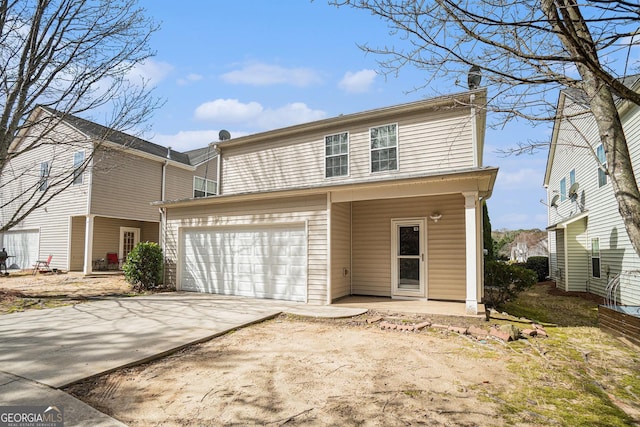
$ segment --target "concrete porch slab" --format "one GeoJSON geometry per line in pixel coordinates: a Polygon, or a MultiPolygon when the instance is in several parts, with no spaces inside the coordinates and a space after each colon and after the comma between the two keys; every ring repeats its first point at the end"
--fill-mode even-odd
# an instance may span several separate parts
{"type": "Polygon", "coordinates": [[[485,308],[484,304],[478,304],[478,314],[472,315],[466,313],[466,306],[465,302],[436,301],[432,300],[412,300],[394,299],[387,297],[361,296],[347,296],[332,303],[332,307],[366,308],[370,310],[403,313],[440,315],[485,318],[485,308]]]}

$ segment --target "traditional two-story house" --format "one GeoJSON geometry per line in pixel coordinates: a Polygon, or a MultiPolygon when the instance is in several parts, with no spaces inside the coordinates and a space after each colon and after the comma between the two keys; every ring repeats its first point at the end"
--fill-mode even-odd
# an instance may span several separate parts
{"type": "Polygon", "coordinates": [[[207,147],[183,153],[108,128],[72,115],[64,115],[50,108],[37,107],[28,119],[35,125],[26,128],[13,142],[10,151],[25,151],[10,162],[0,177],[0,196],[3,201],[14,201],[0,210],[0,223],[5,223],[20,205],[30,203],[46,191],[49,185],[64,189],[50,201],[27,216],[19,225],[0,235],[0,241],[11,256],[9,263],[18,268],[31,268],[37,260],[43,260],[51,256],[51,267],[65,270],[90,272],[108,267],[107,254],[117,254],[116,260],[124,258],[139,241],[159,241],[161,219],[159,209],[151,205],[153,201],[213,195],[216,190],[217,163],[214,152],[207,147]],[[40,139],[33,149],[28,148],[36,137],[40,139]]]}
{"type": "Polygon", "coordinates": [[[168,281],[181,290],[292,300],[324,305],[349,294],[422,299],[464,301],[468,313],[476,313],[483,297],[482,230],[482,201],[491,195],[498,168],[483,167],[486,91],[482,89],[318,121],[233,139],[216,144],[219,164],[219,194],[214,197],[157,203],[166,216],[165,239],[168,281]]]}
{"type": "MultiPolygon", "coordinates": [[[[640,305],[640,259],[633,248],[621,217],[609,177],[606,173],[606,160],[603,146],[600,141],[596,124],[584,94],[578,90],[568,89],[562,91],[559,96],[557,118],[554,127],[544,181],[548,194],[548,229],[550,260],[550,273],[557,286],[566,291],[590,292],[605,297],[610,296],[618,302],[627,305],[640,305]],[[609,283],[617,284],[611,296],[607,288],[609,283]]],[[[617,106],[622,121],[634,168],[640,165],[640,107],[628,102],[618,101],[617,106]]],[[[625,79],[625,84],[635,90],[640,89],[640,80],[635,76],[625,79]]]]}

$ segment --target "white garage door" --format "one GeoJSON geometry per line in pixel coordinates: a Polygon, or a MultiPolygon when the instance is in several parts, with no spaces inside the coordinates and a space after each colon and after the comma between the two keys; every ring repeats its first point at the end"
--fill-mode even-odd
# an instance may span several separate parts
{"type": "Polygon", "coordinates": [[[180,286],[181,290],[297,301],[306,301],[307,267],[307,251],[305,226],[301,225],[273,226],[259,228],[227,229],[187,229],[183,232],[180,286]]]}
{"type": "Polygon", "coordinates": [[[2,247],[6,248],[7,253],[10,257],[7,261],[8,268],[13,268],[28,269],[33,267],[38,258],[39,250],[39,230],[21,230],[19,231],[11,231],[5,232],[2,236],[2,247]]]}

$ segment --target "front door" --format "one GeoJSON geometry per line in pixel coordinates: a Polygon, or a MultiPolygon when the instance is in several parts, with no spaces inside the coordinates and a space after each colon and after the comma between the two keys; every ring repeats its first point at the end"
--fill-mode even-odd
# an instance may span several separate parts
{"type": "Polygon", "coordinates": [[[392,220],[392,288],[394,296],[398,296],[425,297],[425,226],[426,222],[424,218],[418,219],[406,219],[392,220]]]}
{"type": "Polygon", "coordinates": [[[140,241],[140,228],[124,227],[120,227],[120,240],[119,257],[122,261],[122,262],[126,261],[127,256],[140,241]]]}

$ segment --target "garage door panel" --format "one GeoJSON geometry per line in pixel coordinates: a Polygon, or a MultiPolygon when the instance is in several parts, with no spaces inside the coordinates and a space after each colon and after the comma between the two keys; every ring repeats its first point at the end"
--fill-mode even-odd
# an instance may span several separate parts
{"type": "Polygon", "coordinates": [[[1,246],[6,248],[7,253],[12,257],[7,260],[7,266],[10,268],[29,269],[33,267],[37,260],[39,255],[39,230],[17,230],[5,232],[1,237],[1,246]]]}
{"type": "Polygon", "coordinates": [[[183,253],[181,261],[181,289],[185,290],[262,298],[270,298],[300,301],[306,301],[307,266],[306,239],[306,232],[303,225],[283,227],[281,226],[261,229],[184,229],[182,241],[183,253]]]}

